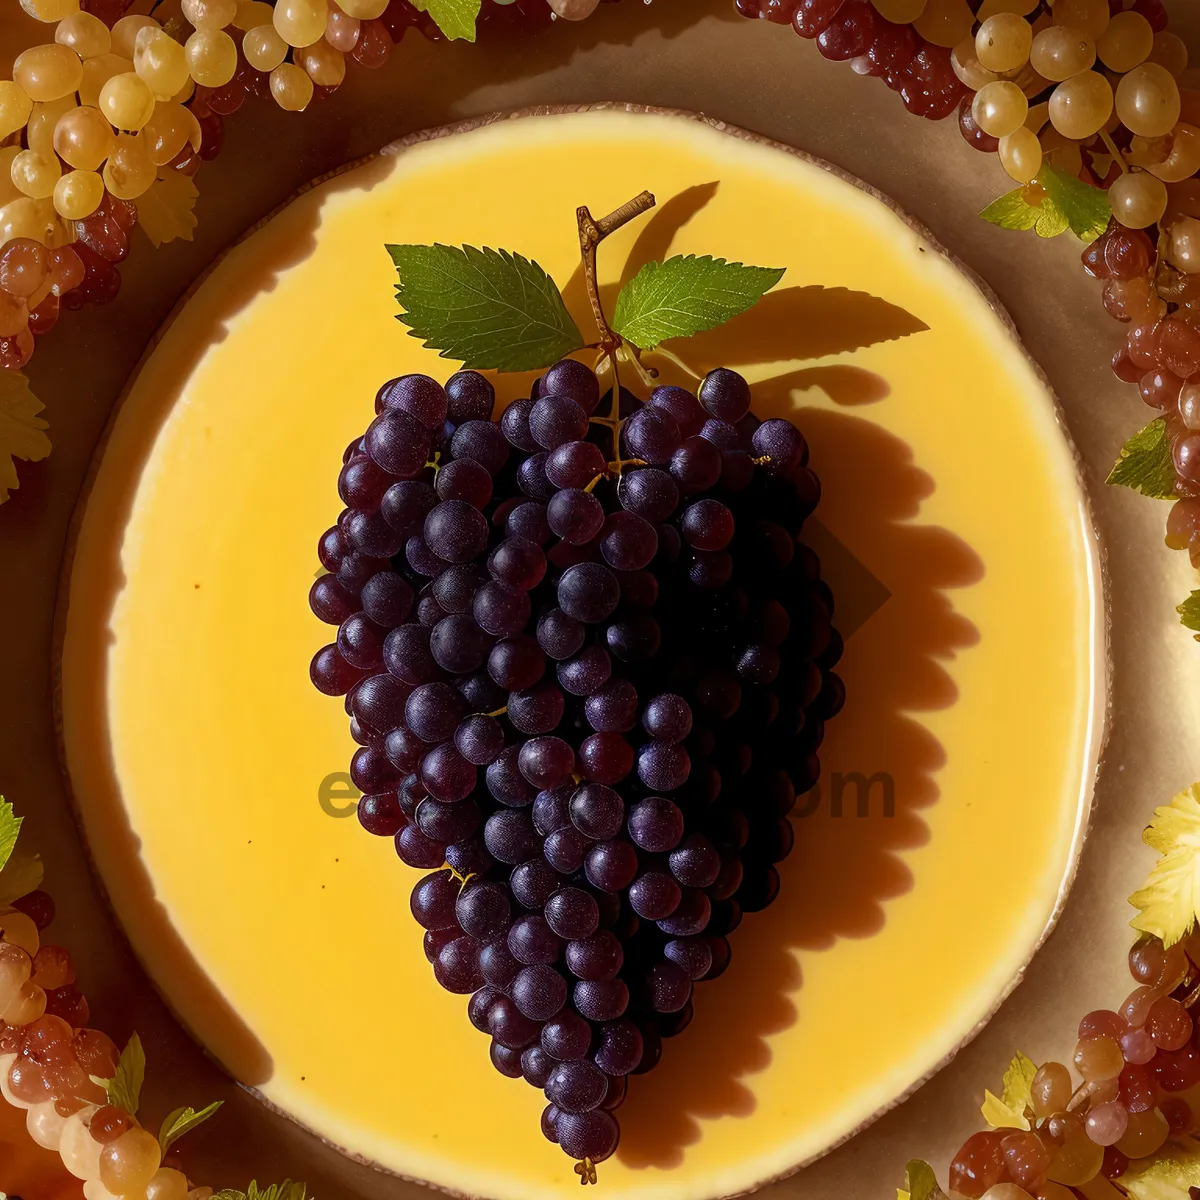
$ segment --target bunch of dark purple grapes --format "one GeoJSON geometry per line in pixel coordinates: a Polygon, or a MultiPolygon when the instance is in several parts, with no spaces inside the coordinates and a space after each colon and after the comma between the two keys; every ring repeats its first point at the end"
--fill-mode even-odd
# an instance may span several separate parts
{"type": "Polygon", "coordinates": [[[402,376],[381,388],[371,428],[347,450],[338,488],[347,508],[319,543],[326,574],[311,589],[312,610],[339,633],[312,661],[312,680],[325,694],[344,694],[357,749],[351,767],[365,829],[394,839],[403,862],[426,871],[411,900],[437,980],[450,991],[470,995],[469,1019],[491,1038],[491,1060],[502,1073],[545,1089],[544,1134],[577,1160],[602,1161],[614,1152],[628,1075],[647,1072],[691,1019],[693,983],[721,975],[730,961],[729,935],[747,912],[770,905],[780,888],[776,866],[792,848],[794,797],[816,785],[824,721],[843,704],[831,597],[813,553],[796,539],[820,496],[803,437],[790,422],[752,417],[748,384],[731,370],[710,372],[697,393],[660,386],[645,405],[623,392],[619,427],[591,369],[563,359],[493,422],[494,389],[482,375],[463,371],[441,386],[427,376],[402,376]]]}

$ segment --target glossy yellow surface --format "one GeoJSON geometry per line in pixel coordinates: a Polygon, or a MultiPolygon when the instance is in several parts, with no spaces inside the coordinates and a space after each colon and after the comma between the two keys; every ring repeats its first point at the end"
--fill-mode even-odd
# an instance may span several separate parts
{"type": "MultiPolygon", "coordinates": [[[[351,1152],[447,1189],[510,1200],[569,1195],[579,1187],[568,1160],[538,1133],[541,1094],[494,1071],[461,999],[436,987],[406,901],[416,875],[350,817],[332,818],[317,800],[323,779],[345,770],[352,748],[342,707],[308,685],[308,659],[330,636],[307,609],[316,538],[338,515],[335,481],[344,446],[367,425],[379,382],[406,371],[451,372],[397,323],[387,241],[469,243],[519,249],[566,283],[576,266],[575,205],[605,213],[645,187],[659,197],[658,216],[624,229],[601,249],[601,276],[610,285],[649,257],[698,252],[789,269],[780,290],[747,320],[674,348],[696,366],[742,365],[755,381],[759,414],[794,409],[826,488],[817,533],[846,620],[869,609],[873,585],[851,555],[892,594],[849,640],[841,668],[851,699],[827,731],[825,774],[891,775],[895,812],[886,814],[879,782],[863,817],[848,786],[839,817],[829,783],[802,803],[779,901],[735,932],[731,970],[697,990],[695,1019],[653,1074],[632,1081],[618,1157],[599,1168],[604,1193],[689,1199],[729,1194],[789,1170],[847,1136],[934,1069],[986,1018],[1028,960],[1068,884],[1086,816],[1102,694],[1097,567],[1070,455],[1041,382],[974,286],[880,201],[813,164],[703,125],[661,116],[598,113],[510,121],[422,145],[311,190],[221,262],[148,357],[117,418],[82,522],[65,611],[62,706],[66,758],[90,846],[124,928],[173,1008],[211,1051],[279,1108],[351,1152]]],[[[565,290],[582,329],[590,328],[576,280],[565,290]]]]}

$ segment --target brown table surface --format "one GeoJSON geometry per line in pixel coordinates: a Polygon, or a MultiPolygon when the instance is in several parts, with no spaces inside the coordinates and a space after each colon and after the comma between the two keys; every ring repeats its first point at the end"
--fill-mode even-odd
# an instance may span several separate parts
{"type": "MultiPolygon", "coordinates": [[[[217,1186],[300,1176],[320,1198],[417,1195],[419,1189],[350,1162],[266,1110],[224,1078],[177,1026],[144,981],[88,874],[55,758],[50,669],[53,604],[67,527],[85,469],[115,398],[155,328],[187,285],[228,243],[310,178],[416,130],[492,111],[535,104],[622,100],[701,111],[825,157],[893,197],[996,290],[1058,393],[1082,457],[1107,555],[1113,635],[1113,723],[1081,870],[1063,919],[1018,989],[979,1037],[915,1096],[837,1152],[769,1191],[813,1200],[892,1195],[909,1156],[928,1157],[943,1171],[950,1153],[978,1126],[982,1088],[995,1085],[1015,1048],[1038,1060],[1070,1053],[1079,1016],[1115,1002],[1129,989],[1123,954],[1129,941],[1127,897],[1153,860],[1138,838],[1153,808],[1199,776],[1200,650],[1177,624],[1172,608],[1196,583],[1183,558],[1161,548],[1164,506],[1102,483],[1125,437],[1148,417],[1134,390],[1117,382],[1107,367],[1122,330],[1102,312],[1098,285],[1079,270],[1077,242],[1066,236],[1051,242],[994,229],[973,215],[1005,187],[998,163],[965,147],[952,120],[936,124],[911,118],[880,82],[863,80],[781,27],[737,18],[730,0],[623,0],[581,26],[561,22],[532,44],[434,46],[412,35],[378,74],[352,66],[343,89],[301,117],[255,103],[228,120],[225,149],[201,174],[196,238],[155,251],[139,236],[123,269],[124,285],[117,303],[69,315],[41,346],[29,374],[46,407],[55,451],[42,465],[20,467],[22,486],[0,512],[0,789],[27,814],[26,842],[41,849],[60,913],[52,934],[74,951],[97,1025],[120,1039],[136,1026],[146,1042],[150,1065],[143,1110],[148,1124],[179,1103],[227,1099],[223,1117],[192,1137],[186,1156],[189,1175],[217,1186]]],[[[0,22],[0,68],[43,31],[8,2],[0,22]]],[[[1190,0],[1173,0],[1174,27],[1200,52],[1200,8],[1190,0]]],[[[887,1021],[889,991],[918,984],[913,977],[877,980],[880,1021],[887,1021]]]]}

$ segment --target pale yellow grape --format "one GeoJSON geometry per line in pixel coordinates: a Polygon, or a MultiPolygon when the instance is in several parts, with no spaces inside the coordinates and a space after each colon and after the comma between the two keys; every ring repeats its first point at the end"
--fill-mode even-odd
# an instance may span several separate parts
{"type": "Polygon", "coordinates": [[[138,32],[144,28],[161,28],[160,22],[150,17],[138,14],[131,14],[120,19],[113,26],[111,32],[112,43],[111,51],[132,61],[134,54],[138,32]]]}
{"type": "Polygon", "coordinates": [[[330,0],[328,17],[324,39],[332,46],[343,53],[349,53],[355,48],[361,34],[361,22],[356,18],[348,16],[334,1],[330,0]]]}
{"type": "Polygon", "coordinates": [[[59,21],[80,10],[79,0],[20,0],[21,6],[27,14],[40,21],[48,23],[59,21]]]}
{"type": "Polygon", "coordinates": [[[26,144],[28,148],[44,155],[54,154],[53,138],[57,124],[62,116],[76,107],[74,96],[66,96],[59,100],[44,104],[35,105],[26,127],[26,144]]]}
{"type": "Polygon", "coordinates": [[[899,24],[909,23],[917,19],[923,13],[928,0],[871,0],[874,7],[879,14],[887,20],[899,24]]]}
{"type": "Polygon", "coordinates": [[[1049,111],[1051,124],[1066,137],[1077,141],[1093,136],[1103,127],[1113,111],[1113,92],[1107,78],[1093,71],[1086,71],[1058,84],[1051,96],[1049,111]]]}
{"type": "Polygon", "coordinates": [[[44,1149],[57,1151],[60,1145],[66,1118],[57,1113],[53,1099],[33,1105],[27,1112],[26,1117],[27,1133],[36,1144],[44,1149]]]}
{"type": "Polygon", "coordinates": [[[951,65],[958,79],[972,91],[978,91],[988,83],[995,81],[998,77],[995,73],[984,68],[979,62],[974,37],[968,37],[956,45],[951,52],[951,65]]]}
{"type": "Polygon", "coordinates": [[[1042,165],[1042,149],[1037,134],[1023,126],[1000,139],[999,154],[1001,163],[1007,173],[1015,180],[1021,183],[1029,183],[1036,176],[1042,165]]]}
{"type": "Polygon", "coordinates": [[[1079,30],[1096,41],[1105,30],[1110,20],[1108,0],[1057,0],[1052,7],[1054,25],[1073,27],[1079,30]]]}
{"type": "Polygon", "coordinates": [[[0,210],[0,246],[15,238],[31,238],[49,246],[55,242],[59,224],[51,200],[36,200],[23,196],[18,199],[11,201],[0,210]]]}
{"type": "Polygon", "coordinates": [[[4,138],[24,128],[33,110],[33,103],[21,87],[11,81],[0,81],[0,138],[4,138]]]}
{"type": "Polygon", "coordinates": [[[313,95],[313,82],[307,73],[293,63],[283,63],[270,73],[270,84],[272,95],[280,107],[288,111],[301,111],[306,108],[313,95]]]}
{"type": "Polygon", "coordinates": [[[1119,223],[1129,228],[1141,229],[1157,223],[1164,214],[1168,201],[1168,194],[1164,182],[1147,173],[1138,171],[1127,171],[1119,176],[1111,185],[1108,192],[1114,215],[1119,223]]]}
{"type": "Polygon", "coordinates": [[[1000,13],[990,17],[982,23],[976,37],[976,51],[979,62],[986,69],[999,73],[1015,72],[1028,61],[1032,43],[1032,27],[1022,16],[1010,13],[1000,13]]]}
{"type": "Polygon", "coordinates": [[[242,42],[243,53],[251,66],[260,71],[271,71],[281,63],[287,55],[289,47],[273,25],[262,25],[247,31],[242,42]]]}
{"type": "MultiPolygon", "coordinates": [[[[360,20],[370,20],[378,18],[385,10],[387,6],[387,0],[343,0],[339,0],[339,5],[346,14],[360,20]]],[[[933,4],[936,0],[929,0],[933,4]]]]}
{"type": "Polygon", "coordinates": [[[150,119],[155,107],[155,97],[149,86],[133,71],[111,77],[102,87],[99,99],[99,108],[115,128],[137,132],[150,119]]]}
{"type": "Polygon", "coordinates": [[[1154,34],[1153,46],[1148,59],[1165,67],[1177,79],[1188,66],[1189,54],[1187,46],[1179,36],[1169,31],[1154,34]]]}
{"type": "Polygon", "coordinates": [[[62,176],[54,186],[53,195],[54,206],[59,215],[68,220],[80,220],[94,213],[103,199],[105,190],[102,176],[94,171],[74,170],[62,176]]]}
{"type": "Polygon", "coordinates": [[[197,84],[212,88],[221,87],[232,79],[236,71],[238,61],[236,45],[230,35],[222,29],[199,29],[190,36],[185,46],[188,66],[192,77],[197,84]]]}
{"type": "Polygon", "coordinates": [[[1133,133],[1148,137],[1163,136],[1174,127],[1180,116],[1181,100],[1178,86],[1174,78],[1166,68],[1156,63],[1143,63],[1124,75],[1117,86],[1116,109],[1122,123],[1133,133]]]}
{"type": "Polygon", "coordinates": [[[13,80],[32,101],[42,103],[54,101],[76,91],[82,79],[83,66],[78,55],[69,48],[53,42],[30,48],[19,55],[13,64],[13,80]]]}
{"type": "Polygon", "coordinates": [[[11,146],[0,148],[0,209],[12,201],[20,198],[22,194],[12,181],[11,174],[12,161],[22,151],[22,147],[18,144],[11,146]]]}
{"type": "MultiPolygon", "coordinates": [[[[1082,168],[1082,155],[1079,143],[1072,141],[1065,141],[1048,153],[1051,164],[1059,170],[1072,177],[1078,176],[1082,168]]],[[[1044,156],[1047,149],[1043,146],[1044,156]]]]}
{"type": "Polygon", "coordinates": [[[188,102],[195,93],[195,81],[189,76],[189,78],[183,87],[169,99],[171,103],[180,104],[184,104],[188,102]]]}
{"type": "Polygon", "coordinates": [[[330,88],[337,88],[344,81],[346,70],[345,58],[341,52],[322,39],[311,46],[297,52],[296,57],[315,85],[330,88]]]}
{"type": "Polygon", "coordinates": [[[1040,132],[1049,120],[1049,101],[1042,101],[1035,105],[1031,105],[1023,126],[1036,134],[1040,132]]]}
{"type": "Polygon", "coordinates": [[[988,84],[977,93],[972,104],[972,116],[978,126],[986,133],[999,138],[1006,136],[1022,126],[1028,111],[1028,101],[1019,87],[1011,81],[1000,80],[988,84]]]}
{"type": "Polygon", "coordinates": [[[198,150],[201,143],[201,128],[197,119],[188,108],[172,103],[158,103],[154,115],[141,132],[138,142],[154,164],[160,166],[170,163],[189,142],[194,150],[198,150]]]}
{"type": "Polygon", "coordinates": [[[1061,82],[1091,68],[1096,60],[1096,47],[1091,38],[1077,29],[1061,26],[1052,26],[1037,33],[1033,39],[1030,57],[1031,64],[1040,75],[1053,82],[1061,82]]]}
{"type": "Polygon", "coordinates": [[[71,1174],[80,1180],[99,1179],[100,1144],[92,1138],[88,1126],[92,1116],[98,1109],[93,1105],[88,1105],[71,1116],[65,1122],[59,1150],[64,1165],[71,1174]]]}
{"type": "Polygon", "coordinates": [[[109,52],[111,47],[111,34],[104,22],[90,13],[78,11],[60,21],[55,30],[55,42],[68,47],[84,59],[88,59],[109,52]]]}
{"type": "Polygon", "coordinates": [[[285,41],[292,47],[306,47],[323,37],[328,17],[327,0],[278,0],[273,11],[273,24],[285,41]]]}
{"type": "Polygon", "coordinates": [[[1190,178],[1200,167],[1197,154],[1200,147],[1200,130],[1187,122],[1179,122],[1168,135],[1156,138],[1134,136],[1125,154],[1126,162],[1141,167],[1167,183],[1179,183],[1190,178]]]}
{"type": "Polygon", "coordinates": [[[1147,19],[1139,13],[1132,11],[1116,13],[1111,19],[1107,28],[1097,41],[1097,53],[1104,65],[1119,73],[1126,73],[1146,60],[1153,49],[1154,33],[1147,19]]]}
{"type": "Polygon", "coordinates": [[[1200,273],[1200,220],[1189,216],[1181,216],[1171,227],[1169,237],[1168,258],[1171,263],[1184,273],[1191,274],[1200,273]]]}
{"type": "Polygon", "coordinates": [[[132,59],[108,52],[85,61],[83,65],[83,78],[78,91],[80,104],[98,106],[101,89],[108,80],[117,75],[133,71],[132,59]]]}
{"type": "Polygon", "coordinates": [[[157,100],[169,99],[183,87],[189,77],[189,66],[183,46],[163,30],[146,28],[140,30],[135,41],[134,66],[136,74],[147,83],[157,100]]]}
{"type": "MultiPolygon", "coordinates": [[[[928,0],[925,10],[914,23],[915,30],[927,41],[945,48],[952,48],[971,34],[974,23],[974,15],[966,0],[928,0]]],[[[356,10],[352,15],[360,15],[356,10]]]]}
{"type": "Polygon", "coordinates": [[[1039,0],[984,0],[976,13],[976,19],[981,22],[998,13],[1014,13],[1018,15],[1025,16],[1033,12],[1038,6],[1039,0]]]}
{"type": "Polygon", "coordinates": [[[119,137],[113,152],[108,158],[103,171],[103,181],[109,192],[119,199],[133,199],[144,193],[156,179],[157,169],[134,137],[124,134],[119,137]]]}
{"type": "Polygon", "coordinates": [[[222,29],[233,22],[237,12],[237,0],[183,0],[181,4],[183,15],[196,29],[222,29]]]}
{"type": "Polygon", "coordinates": [[[169,1168],[160,1168],[152,1178],[146,1188],[146,1200],[187,1200],[189,1190],[186,1177],[179,1171],[169,1168]]]}
{"type": "Polygon", "coordinates": [[[272,6],[263,0],[239,0],[232,23],[235,27],[243,32],[261,25],[271,23],[273,16],[272,6]]]}
{"type": "Polygon", "coordinates": [[[59,118],[54,130],[53,145],[55,152],[73,168],[94,172],[105,160],[115,144],[115,136],[109,121],[99,109],[91,106],[75,107],[59,118]]]}
{"type": "Polygon", "coordinates": [[[25,150],[14,158],[11,169],[11,179],[21,193],[33,199],[43,199],[52,195],[55,186],[61,174],[61,168],[55,155],[44,155],[31,150],[25,150]]]}

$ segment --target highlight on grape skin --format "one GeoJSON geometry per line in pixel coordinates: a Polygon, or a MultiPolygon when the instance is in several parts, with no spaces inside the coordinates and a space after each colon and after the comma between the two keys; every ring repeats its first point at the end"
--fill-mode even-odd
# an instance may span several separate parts
{"type": "Polygon", "coordinates": [[[345,451],[338,489],[346,508],[317,546],[325,569],[310,595],[312,610],[338,633],[312,660],[312,681],[326,695],[343,696],[357,750],[351,764],[365,830],[394,840],[401,862],[420,871],[410,902],[435,979],[449,992],[468,996],[468,1020],[487,1037],[495,1069],[545,1091],[541,1132],[575,1160],[583,1183],[619,1144],[617,1114],[633,1076],[651,1070],[692,1017],[694,985],[725,972],[742,916],[769,906],[780,889],[776,866],[792,849],[791,807],[817,780],[824,721],[840,709],[845,691],[832,669],[842,650],[817,558],[797,539],[821,492],[802,433],[787,421],[754,417],[749,384],[734,371],[715,369],[696,390],[658,386],[645,404],[622,392],[623,422],[595,416],[618,408],[587,365],[565,358],[495,420],[493,387],[483,375],[463,370],[441,385],[424,375],[403,376],[380,387],[370,428],[345,451]]]}

